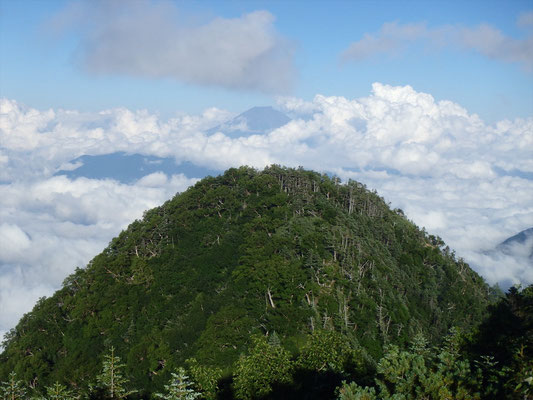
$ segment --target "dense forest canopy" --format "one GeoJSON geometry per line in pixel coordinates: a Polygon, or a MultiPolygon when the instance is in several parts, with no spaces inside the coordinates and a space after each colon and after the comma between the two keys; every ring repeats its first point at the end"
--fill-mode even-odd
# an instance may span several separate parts
{"type": "Polygon", "coordinates": [[[440,344],[452,326],[467,332],[482,321],[495,294],[477,274],[439,239],[416,227],[400,210],[392,210],[383,199],[359,182],[341,183],[338,178],[304,170],[272,166],[260,171],[245,167],[231,169],[216,177],[207,177],[161,206],[146,212],[142,220],[133,222],[84,268],[78,268],[52,297],[41,299],[5,337],[0,362],[0,381],[19,379],[41,393],[57,384],[87,393],[103,383],[102,364],[119,356],[121,370],[135,392],[128,396],[146,397],[172,389],[169,380],[176,382],[191,378],[205,398],[215,398],[216,387],[222,387],[219,396],[249,398],[271,395],[275,389],[269,382],[313,388],[313,394],[331,397],[342,379],[360,378],[352,393],[373,383],[374,372],[393,351],[410,348],[415,337],[423,337],[426,348],[440,344]]]}

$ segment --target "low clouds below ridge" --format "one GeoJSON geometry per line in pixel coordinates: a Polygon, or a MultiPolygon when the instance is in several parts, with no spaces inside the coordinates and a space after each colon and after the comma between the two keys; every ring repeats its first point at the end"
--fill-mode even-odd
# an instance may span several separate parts
{"type": "Polygon", "coordinates": [[[395,207],[403,209],[408,217],[431,233],[439,235],[489,282],[533,283],[533,268],[517,259],[491,255],[486,252],[508,237],[533,226],[533,118],[501,121],[490,125],[452,101],[436,101],[431,95],[418,92],[409,86],[396,87],[375,83],[369,96],[353,99],[318,95],[311,101],[294,98],[280,98],[279,107],[293,118],[288,123],[266,134],[255,134],[244,137],[231,137],[214,129],[234,116],[222,110],[210,109],[197,116],[184,115],[166,121],[146,111],[133,111],[121,108],[92,113],[63,110],[35,110],[12,100],[0,99],[0,316],[0,330],[6,330],[14,325],[23,312],[28,311],[38,297],[51,294],[76,266],[83,266],[125,227],[147,209],[158,205],[195,182],[196,177],[180,175],[170,176],[158,171],[129,184],[106,179],[70,178],[52,175],[62,166],[81,155],[98,155],[116,152],[174,158],[178,163],[187,161],[202,167],[218,170],[245,164],[260,168],[273,163],[335,173],[343,179],[355,179],[374,189],[395,207]]]}
{"type": "Polygon", "coordinates": [[[255,90],[268,93],[286,93],[293,83],[295,72],[292,57],[292,45],[274,30],[274,16],[267,11],[256,11],[231,19],[218,17],[207,21],[196,18],[184,18],[173,2],[127,1],[100,1],[72,3],[50,21],[49,26],[59,32],[73,30],[80,34],[80,44],[74,60],[87,72],[100,75],[126,75],[153,78],[172,78],[182,82],[233,89],[255,90]]]}

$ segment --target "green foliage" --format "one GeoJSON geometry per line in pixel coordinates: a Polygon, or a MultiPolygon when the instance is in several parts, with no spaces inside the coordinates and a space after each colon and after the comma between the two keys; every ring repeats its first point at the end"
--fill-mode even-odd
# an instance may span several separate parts
{"type": "Polygon", "coordinates": [[[514,370],[507,370],[508,374],[508,379],[505,385],[514,395],[514,397],[519,398],[529,399],[533,398],[533,358],[527,356],[524,346],[515,354],[514,361],[514,370]]]}
{"type": "Polygon", "coordinates": [[[338,389],[338,400],[377,400],[375,388],[371,387],[362,387],[358,385],[354,382],[347,383],[343,381],[343,385],[338,389]]]}
{"type": "Polygon", "coordinates": [[[46,396],[43,397],[42,400],[73,400],[77,398],[77,397],[73,395],[71,391],[65,386],[59,383],[60,382],[55,382],[54,385],[46,387],[46,396]]]}
{"type": "MultiPolygon", "coordinates": [[[[271,166],[260,172],[247,167],[229,170],[219,177],[208,177],[143,216],[118,235],[85,268],[77,269],[51,298],[41,299],[6,337],[0,359],[0,380],[6,380],[12,370],[25,382],[37,382],[38,392],[55,382],[71,382],[84,391],[101,369],[100,360],[112,344],[124,358],[121,373],[146,396],[162,390],[173,370],[192,358],[213,371],[189,370],[197,389],[207,396],[213,393],[213,382],[221,369],[228,375],[235,371],[240,355],[249,351],[252,336],[273,332],[292,354],[301,354],[298,367],[310,372],[336,374],[335,385],[347,374],[359,372],[361,360],[374,366],[387,344],[402,347],[420,331],[434,346],[453,325],[468,329],[481,322],[492,294],[482,279],[448,249],[441,240],[419,229],[400,212],[391,210],[383,199],[360,183],[352,181],[341,184],[339,179],[309,171],[271,166]],[[334,350],[330,353],[320,352],[320,343],[330,341],[334,350]],[[325,331],[329,334],[318,333],[306,343],[307,334],[325,331]]],[[[513,345],[513,352],[494,360],[511,368],[517,347],[513,345]]]]}
{"type": "MultiPolygon", "coordinates": [[[[317,330],[308,336],[296,359],[282,345],[282,341],[275,331],[268,335],[253,335],[247,355],[242,355],[234,366],[233,393],[229,390],[228,381],[222,378],[222,369],[204,365],[193,358],[186,360],[192,379],[187,376],[184,368],[180,367],[170,374],[170,381],[164,385],[165,393],[153,393],[154,398],[173,399],[219,398],[260,399],[294,398],[329,399],[344,376],[356,381],[342,383],[335,392],[340,400],[371,400],[450,399],[467,400],[507,398],[514,399],[528,399],[532,398],[533,362],[527,346],[531,328],[531,286],[522,291],[512,290],[490,312],[501,311],[501,306],[517,318],[525,329],[521,334],[497,324],[495,320],[507,321],[509,316],[491,314],[477,332],[465,334],[455,327],[451,329],[440,346],[431,346],[425,336],[419,333],[413,339],[408,349],[391,343],[385,346],[385,353],[376,366],[373,385],[365,386],[361,385],[369,371],[363,367],[364,352],[354,343],[349,343],[346,335],[330,330],[317,330]],[[494,355],[474,355],[473,349],[484,353],[492,348],[488,345],[484,348],[479,340],[487,338],[485,330],[489,325],[493,329],[497,340],[521,345],[504,366],[500,366],[494,355]]],[[[115,354],[113,346],[111,351],[105,358],[101,374],[96,377],[100,387],[76,396],[59,382],[45,388],[47,394],[31,398],[37,400],[87,398],[126,398],[136,391],[125,392],[127,382],[122,371],[125,366],[115,354]]],[[[8,380],[0,385],[1,399],[27,399],[25,384],[11,371],[8,380]]]]}
{"type": "Polygon", "coordinates": [[[200,365],[196,359],[193,358],[186,360],[192,381],[197,390],[201,393],[202,397],[207,400],[215,400],[217,395],[218,387],[218,382],[222,376],[222,370],[219,368],[200,365]]]}
{"type": "Polygon", "coordinates": [[[475,360],[480,370],[480,377],[485,395],[496,398],[505,394],[506,398],[516,399],[533,398],[533,284],[521,290],[516,287],[512,287],[499,302],[489,307],[489,316],[481,325],[468,344],[469,357],[475,360]]]}
{"type": "Polygon", "coordinates": [[[373,399],[377,398],[385,400],[402,399],[408,400],[423,399],[479,399],[480,395],[476,390],[479,383],[468,359],[463,359],[459,351],[461,337],[456,329],[452,329],[446,339],[444,345],[437,351],[427,348],[427,341],[419,334],[413,341],[410,350],[402,350],[395,345],[389,345],[385,354],[378,364],[374,387],[361,387],[354,383],[348,384],[344,383],[339,390],[339,399],[373,399]]]}
{"type": "Polygon", "coordinates": [[[199,397],[200,393],[196,392],[190,387],[191,383],[188,376],[186,374],[184,368],[178,368],[176,371],[171,373],[171,378],[170,383],[164,386],[166,391],[164,394],[160,393],[155,393],[155,398],[160,398],[166,400],[193,400],[199,397]]]}
{"type": "Polygon", "coordinates": [[[312,370],[319,372],[330,370],[338,373],[349,372],[360,373],[363,368],[363,361],[360,352],[355,349],[353,345],[348,342],[346,336],[334,331],[320,330],[316,330],[310,336],[306,345],[302,348],[300,356],[297,363],[300,368],[312,370]]]}
{"type": "MultiPolygon", "coordinates": [[[[443,344],[437,348],[429,348],[425,339],[421,334],[414,338],[409,350],[400,348],[395,345],[388,345],[387,350],[377,366],[377,373],[374,386],[364,388],[355,382],[345,383],[338,389],[339,399],[347,400],[360,399],[443,399],[465,399],[463,400],[508,398],[515,399],[530,399],[532,394],[533,370],[533,362],[523,345],[513,358],[511,366],[500,366],[493,356],[482,356],[477,360],[467,347],[472,348],[472,343],[468,343],[468,336],[462,334],[454,327],[445,338],[443,344]]],[[[501,300],[504,305],[511,299],[517,307],[514,311],[528,319],[530,315],[520,312],[531,305],[528,301],[529,291],[524,291],[522,295],[516,291],[511,290],[506,299],[501,300]]],[[[492,320],[496,316],[492,315],[482,327],[489,325],[496,328],[492,320]]],[[[521,337],[513,339],[520,341],[528,337],[529,331],[523,331],[521,337]]],[[[482,347],[475,341],[476,349],[488,350],[488,347],[482,347]]],[[[478,340],[484,335],[481,331],[477,336],[478,340]]],[[[508,340],[514,338],[499,336],[508,340]]],[[[493,310],[500,309],[495,306],[493,310]]]]}
{"type": "Polygon", "coordinates": [[[107,354],[103,363],[101,375],[96,376],[98,387],[104,389],[105,393],[112,399],[122,399],[136,392],[136,390],[127,390],[127,386],[129,381],[123,374],[123,368],[126,366],[120,362],[120,358],[116,356],[114,347],[111,347],[110,354],[107,354]]]}
{"type": "Polygon", "coordinates": [[[0,395],[2,396],[2,400],[20,400],[25,399],[26,394],[26,390],[25,386],[22,381],[18,380],[15,372],[11,372],[8,377],[7,381],[1,383],[0,388],[0,395]]]}
{"type": "Polygon", "coordinates": [[[272,345],[262,336],[254,336],[252,340],[253,343],[248,355],[240,357],[236,364],[234,381],[235,391],[237,398],[247,400],[261,397],[269,394],[272,390],[272,385],[276,383],[289,383],[291,380],[291,375],[293,368],[289,353],[280,346],[272,345]]]}

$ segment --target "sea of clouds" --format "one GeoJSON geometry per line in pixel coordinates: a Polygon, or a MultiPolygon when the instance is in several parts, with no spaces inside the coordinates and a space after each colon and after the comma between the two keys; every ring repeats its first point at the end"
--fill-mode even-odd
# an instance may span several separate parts
{"type": "Polygon", "coordinates": [[[97,155],[121,152],[174,158],[177,163],[188,161],[200,166],[220,170],[241,165],[260,168],[273,163],[335,173],[343,179],[355,179],[374,189],[395,207],[401,208],[412,221],[443,238],[458,255],[465,258],[489,283],[533,283],[533,267],[530,259],[488,252],[506,238],[533,226],[533,118],[500,121],[490,125],[452,101],[436,101],[431,95],[418,92],[409,86],[396,87],[375,83],[369,96],[353,99],[318,95],[311,101],[294,98],[280,98],[278,107],[293,119],[289,123],[268,133],[241,137],[231,137],[211,129],[231,119],[232,114],[212,107],[200,115],[184,115],[166,120],[148,112],[120,108],[91,113],[68,110],[36,110],[9,99],[0,99],[0,334],[13,327],[24,312],[28,312],[39,297],[51,295],[76,266],[82,267],[132,221],[142,217],[143,211],[160,204],[197,181],[199,177],[179,175],[168,176],[161,172],[150,174],[129,185],[108,179],[69,178],[54,175],[58,170],[76,168],[70,161],[82,155],[97,155]]]}

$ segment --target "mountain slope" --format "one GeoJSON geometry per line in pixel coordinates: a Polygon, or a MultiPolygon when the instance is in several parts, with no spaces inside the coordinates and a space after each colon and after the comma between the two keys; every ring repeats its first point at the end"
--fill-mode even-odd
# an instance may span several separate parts
{"type": "Polygon", "coordinates": [[[121,355],[136,386],[150,392],[163,386],[172,368],[192,356],[203,364],[230,368],[249,344],[252,334],[275,331],[285,348],[296,354],[312,331],[322,329],[339,331],[355,346],[361,346],[373,358],[379,358],[385,343],[403,344],[420,331],[435,342],[453,325],[468,327],[479,322],[486,309],[488,289],[482,279],[461,260],[456,260],[441,240],[426,234],[405,218],[401,210],[391,210],[381,198],[356,181],[341,185],[337,179],[311,172],[273,166],[260,172],[245,167],[227,170],[222,176],[206,178],[161,206],[146,212],[143,220],[132,223],[83,269],[78,269],[51,298],[41,300],[6,337],[0,360],[0,380],[14,370],[22,380],[44,384],[59,381],[86,386],[99,369],[102,355],[113,345],[121,355]]]}

